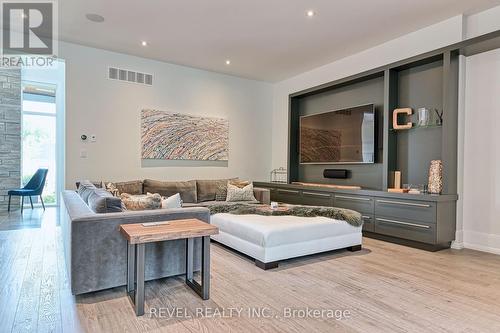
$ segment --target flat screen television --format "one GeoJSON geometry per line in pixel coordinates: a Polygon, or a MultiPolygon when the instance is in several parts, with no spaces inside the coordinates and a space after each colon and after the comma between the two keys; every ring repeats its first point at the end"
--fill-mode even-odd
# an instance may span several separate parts
{"type": "Polygon", "coordinates": [[[349,108],[324,112],[300,117],[300,164],[345,164],[374,163],[375,157],[375,109],[373,104],[368,104],[349,108]]]}

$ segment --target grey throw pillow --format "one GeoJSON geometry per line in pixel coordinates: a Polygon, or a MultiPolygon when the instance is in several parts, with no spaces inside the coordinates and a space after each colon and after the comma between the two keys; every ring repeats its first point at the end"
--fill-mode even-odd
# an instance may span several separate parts
{"type": "Polygon", "coordinates": [[[256,201],[256,198],[254,197],[253,188],[253,184],[251,183],[241,188],[228,182],[227,187],[227,195],[226,200],[227,202],[250,201],[256,201]]]}
{"type": "Polygon", "coordinates": [[[102,189],[96,189],[88,196],[88,204],[91,209],[96,213],[104,213],[121,212],[123,211],[122,206],[122,202],[120,198],[114,196],[106,190],[102,189]]]}
{"type": "Polygon", "coordinates": [[[91,194],[97,189],[95,185],[91,182],[88,180],[80,181],[77,192],[86,204],[88,204],[88,199],[91,194]]]}

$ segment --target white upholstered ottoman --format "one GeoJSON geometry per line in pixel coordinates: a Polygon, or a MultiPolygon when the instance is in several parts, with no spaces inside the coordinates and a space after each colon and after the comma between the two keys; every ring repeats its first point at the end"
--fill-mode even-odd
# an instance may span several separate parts
{"type": "Polygon", "coordinates": [[[352,251],[360,250],[362,242],[362,227],[353,226],[344,221],[336,220],[324,217],[269,216],[257,215],[240,215],[224,213],[219,213],[211,216],[211,223],[219,228],[219,234],[212,236],[212,239],[249,256],[254,258],[257,266],[264,269],[274,268],[278,266],[278,261],[291,258],[338,249],[346,248],[352,251]]]}

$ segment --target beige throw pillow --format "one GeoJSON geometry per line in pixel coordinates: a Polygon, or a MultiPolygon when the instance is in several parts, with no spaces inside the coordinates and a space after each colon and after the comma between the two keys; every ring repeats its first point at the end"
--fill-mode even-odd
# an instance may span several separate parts
{"type": "Polygon", "coordinates": [[[253,185],[254,184],[250,183],[242,188],[240,188],[237,186],[230,183],[232,182],[228,182],[227,189],[227,195],[226,200],[227,202],[248,201],[256,201],[256,198],[254,196],[253,189],[253,185]]]}
{"type": "Polygon", "coordinates": [[[230,184],[236,186],[241,189],[250,184],[252,184],[248,181],[247,181],[236,179],[234,179],[229,181],[230,184]]]}

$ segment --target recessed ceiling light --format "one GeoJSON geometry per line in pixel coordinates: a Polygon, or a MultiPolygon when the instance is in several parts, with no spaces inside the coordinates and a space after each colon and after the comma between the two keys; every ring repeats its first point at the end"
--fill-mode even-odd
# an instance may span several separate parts
{"type": "Polygon", "coordinates": [[[142,41],[141,44],[142,46],[146,46],[149,44],[145,41],[142,41]]]}
{"type": "Polygon", "coordinates": [[[231,63],[231,61],[230,60],[226,60],[225,63],[226,65],[230,65],[231,63]]]}
{"type": "Polygon", "coordinates": [[[88,20],[96,23],[100,23],[104,22],[104,17],[98,14],[93,13],[89,13],[85,15],[88,20]]]}
{"type": "Polygon", "coordinates": [[[307,17],[311,17],[315,16],[316,13],[312,10],[308,10],[306,13],[307,17]]]}

